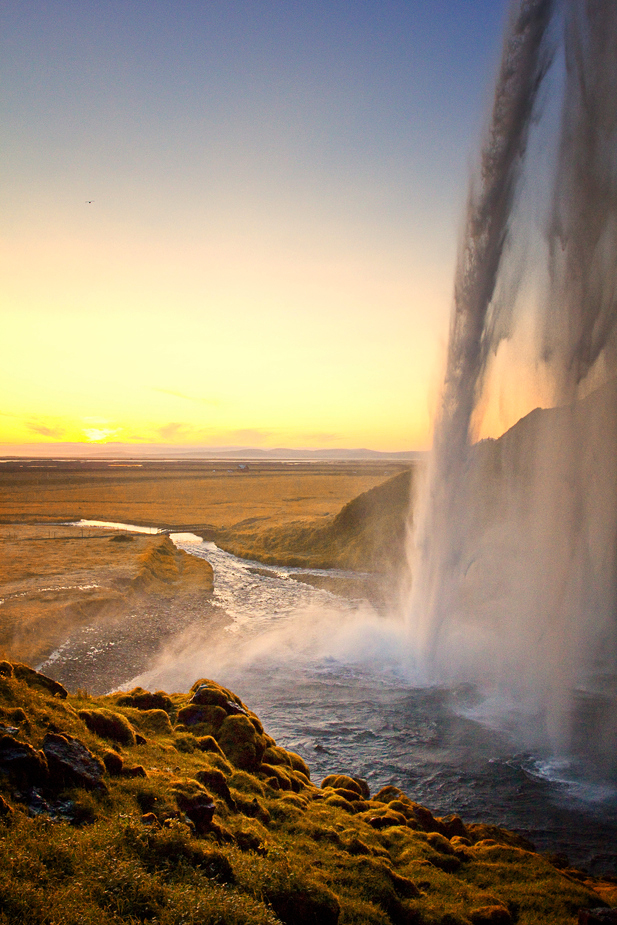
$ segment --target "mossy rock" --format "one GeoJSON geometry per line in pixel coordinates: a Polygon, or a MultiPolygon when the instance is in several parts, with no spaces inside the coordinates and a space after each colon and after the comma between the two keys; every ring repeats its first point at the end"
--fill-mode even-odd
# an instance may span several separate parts
{"type": "Polygon", "coordinates": [[[340,904],[336,895],[326,887],[320,884],[291,884],[274,886],[264,889],[264,897],[284,925],[337,925],[340,914],[340,904]]]}
{"type": "MultiPolygon", "coordinates": [[[[369,795],[368,788],[364,781],[342,774],[328,776],[321,782],[321,788],[325,789],[329,787],[336,790],[345,790],[353,793],[356,799],[368,798],[369,795]]],[[[300,767],[299,770],[304,770],[300,767]]]]}
{"type": "Polygon", "coordinates": [[[195,739],[197,746],[202,752],[219,755],[220,757],[224,758],[224,754],[222,750],[214,737],[210,735],[203,735],[205,736],[196,737],[195,739]]]}
{"type": "Polygon", "coordinates": [[[216,738],[227,758],[237,767],[244,770],[257,770],[260,766],[265,749],[265,744],[248,717],[241,714],[226,718],[217,733],[216,738]]]}
{"type": "Polygon", "coordinates": [[[207,705],[189,704],[179,710],[177,716],[179,723],[189,727],[200,725],[204,725],[211,728],[215,731],[219,729],[228,715],[223,707],[216,705],[207,705]]]}
{"type": "Polygon", "coordinates": [[[268,785],[274,789],[286,791],[292,790],[292,783],[290,774],[286,772],[284,768],[280,765],[270,765],[263,762],[260,767],[260,772],[266,776],[268,785]]]}
{"type": "Polygon", "coordinates": [[[83,720],[90,731],[103,738],[109,739],[123,745],[131,746],[136,744],[136,735],[133,728],[124,715],[102,708],[94,710],[81,710],[78,715],[83,720]]]}
{"type": "Polygon", "coordinates": [[[138,687],[134,689],[126,694],[119,697],[116,702],[120,706],[126,706],[145,711],[158,710],[162,710],[169,714],[173,711],[174,705],[169,695],[162,691],[158,691],[153,693],[138,687]]]}
{"type": "Polygon", "coordinates": [[[269,766],[278,765],[293,767],[289,753],[284,748],[277,746],[270,746],[266,748],[263,757],[263,762],[269,766]]]}
{"type": "Polygon", "coordinates": [[[162,709],[140,710],[134,718],[135,725],[138,725],[143,732],[150,734],[169,736],[173,734],[170,718],[168,713],[162,709]]]}

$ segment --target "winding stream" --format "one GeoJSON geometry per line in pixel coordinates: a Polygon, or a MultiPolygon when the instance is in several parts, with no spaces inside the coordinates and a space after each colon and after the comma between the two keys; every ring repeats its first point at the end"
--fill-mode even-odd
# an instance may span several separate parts
{"type": "Polygon", "coordinates": [[[523,832],[541,849],[565,852],[572,862],[595,872],[617,872],[617,788],[605,782],[584,780],[569,763],[535,752],[521,752],[504,730],[492,727],[489,708],[472,688],[447,689],[420,687],[408,674],[408,645],[401,624],[377,612],[363,597],[343,598],[305,582],[351,574],[265,566],[238,558],[190,535],[172,535],[172,541],[192,555],[204,557],[214,566],[215,600],[233,620],[217,639],[197,623],[181,633],[148,671],[124,686],[185,690],[200,676],[212,677],[232,689],[256,711],[278,743],[301,754],[308,761],[315,781],[334,771],[365,777],[374,791],[392,782],[437,814],[459,813],[464,820],[490,822],[523,832]]]}

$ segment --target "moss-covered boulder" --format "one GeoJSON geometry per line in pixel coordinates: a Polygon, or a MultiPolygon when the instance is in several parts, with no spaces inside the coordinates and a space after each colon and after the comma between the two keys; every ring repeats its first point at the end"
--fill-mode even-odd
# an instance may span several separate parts
{"type": "Polygon", "coordinates": [[[265,748],[265,743],[262,736],[258,733],[248,716],[238,714],[226,718],[218,731],[216,738],[225,755],[236,767],[246,770],[257,770],[261,764],[265,748]]]}
{"type": "Polygon", "coordinates": [[[90,730],[99,736],[128,746],[137,744],[135,731],[125,716],[121,714],[104,708],[90,710],[79,710],[79,716],[90,730]]]}

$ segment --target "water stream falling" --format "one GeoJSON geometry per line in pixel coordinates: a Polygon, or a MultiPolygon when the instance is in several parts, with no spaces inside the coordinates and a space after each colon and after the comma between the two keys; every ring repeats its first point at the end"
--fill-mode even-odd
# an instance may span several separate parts
{"type": "Polygon", "coordinates": [[[556,754],[586,761],[587,771],[604,776],[617,774],[617,461],[617,5],[611,0],[532,0],[513,4],[496,90],[492,118],[469,196],[466,224],[458,261],[447,367],[424,503],[416,517],[409,633],[419,667],[429,680],[470,681],[490,692],[494,706],[519,712],[519,733],[532,741],[549,742],[556,754]],[[525,392],[548,409],[533,411],[499,440],[475,442],[495,406],[494,391],[525,392]],[[546,124],[557,124],[556,140],[547,141],[546,124]]]}

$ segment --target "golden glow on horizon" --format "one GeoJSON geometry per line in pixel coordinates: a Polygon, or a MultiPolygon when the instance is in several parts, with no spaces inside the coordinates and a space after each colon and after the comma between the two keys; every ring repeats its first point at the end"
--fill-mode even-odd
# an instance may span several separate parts
{"type": "Polygon", "coordinates": [[[331,255],[328,242],[305,251],[257,243],[253,236],[222,235],[216,240],[170,243],[139,237],[137,245],[96,233],[79,238],[14,238],[4,257],[3,359],[0,380],[4,401],[0,418],[0,444],[88,442],[219,446],[362,447],[384,450],[423,449],[428,445],[430,427],[427,386],[434,377],[439,329],[443,324],[449,268],[411,272],[399,256],[352,250],[331,255]]]}

